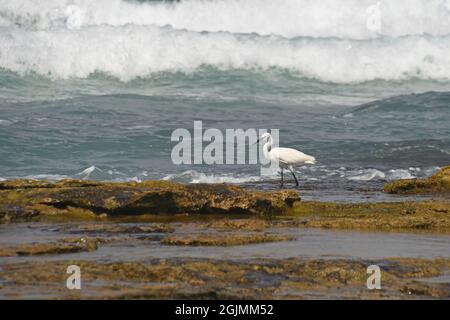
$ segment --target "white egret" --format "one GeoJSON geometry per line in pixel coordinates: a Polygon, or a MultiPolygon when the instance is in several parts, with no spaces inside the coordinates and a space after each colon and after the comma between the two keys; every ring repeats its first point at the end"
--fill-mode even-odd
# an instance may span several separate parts
{"type": "Polygon", "coordinates": [[[273,143],[273,139],[270,133],[263,133],[257,142],[257,143],[261,142],[266,141],[263,146],[263,154],[266,159],[277,163],[281,169],[281,188],[283,185],[283,169],[288,169],[292,174],[295,180],[296,185],[298,188],[299,184],[294,172],[294,167],[301,166],[307,164],[313,164],[317,163],[315,157],[305,154],[295,149],[289,148],[272,148],[273,143]]]}

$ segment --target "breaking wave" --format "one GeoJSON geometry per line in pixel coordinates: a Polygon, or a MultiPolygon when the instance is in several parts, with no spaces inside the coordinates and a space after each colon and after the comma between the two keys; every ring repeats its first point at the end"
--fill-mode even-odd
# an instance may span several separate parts
{"type": "Polygon", "coordinates": [[[39,2],[28,0],[0,0],[0,69],[14,72],[21,75],[38,74],[54,79],[85,78],[96,73],[104,73],[124,81],[152,76],[161,73],[192,73],[208,66],[220,71],[238,69],[262,72],[272,68],[282,69],[301,77],[336,83],[354,83],[375,80],[399,80],[418,79],[442,81],[450,81],[450,0],[412,0],[407,2],[396,0],[374,2],[357,0],[326,1],[294,0],[271,1],[267,0],[189,0],[173,2],[161,1],[87,0],[50,0],[39,2]],[[367,24],[368,7],[379,5],[381,27],[374,32],[367,24]]]}
{"type": "Polygon", "coordinates": [[[23,28],[36,29],[66,28],[71,29],[100,25],[123,26],[130,24],[139,25],[170,26],[176,29],[196,31],[242,33],[253,33],[261,35],[278,35],[289,38],[300,37],[329,37],[365,39],[381,36],[398,37],[408,35],[420,35],[424,34],[441,35],[448,34],[450,29],[450,2],[446,0],[381,0],[377,1],[369,0],[281,0],[277,1],[265,0],[203,0],[157,1],[91,0],[47,0],[43,1],[25,0],[0,0],[0,26],[18,26],[23,28]],[[367,21],[372,14],[374,6],[378,9],[381,25],[380,29],[375,32],[368,28],[367,21]]]}
{"type": "Polygon", "coordinates": [[[98,72],[103,72],[125,81],[163,72],[173,72],[192,73],[208,65],[220,71],[234,69],[241,69],[259,72],[274,68],[283,69],[303,77],[316,79],[327,82],[343,83],[362,82],[373,80],[399,80],[416,79],[450,81],[450,60],[447,55],[450,50],[450,36],[440,37],[423,37],[411,36],[403,38],[379,39],[368,41],[343,40],[330,38],[324,39],[305,38],[287,39],[273,36],[239,35],[228,33],[201,33],[175,30],[168,27],[163,27],[127,25],[122,27],[101,26],[89,27],[74,31],[60,30],[32,31],[19,29],[9,32],[0,32],[0,68],[26,75],[30,73],[34,73],[52,78],[83,78],[98,72]]]}

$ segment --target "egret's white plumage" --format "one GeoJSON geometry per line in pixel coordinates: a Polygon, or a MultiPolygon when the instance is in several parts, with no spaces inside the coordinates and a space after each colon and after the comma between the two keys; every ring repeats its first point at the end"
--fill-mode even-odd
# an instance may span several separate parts
{"type": "Polygon", "coordinates": [[[283,185],[283,169],[288,169],[292,174],[295,180],[297,187],[298,185],[298,181],[294,173],[294,167],[301,166],[307,164],[315,164],[316,160],[315,157],[306,154],[302,152],[295,149],[289,148],[272,148],[273,143],[273,139],[270,133],[264,133],[258,141],[266,141],[263,146],[263,151],[264,157],[272,162],[277,162],[281,170],[281,185],[283,185]]]}

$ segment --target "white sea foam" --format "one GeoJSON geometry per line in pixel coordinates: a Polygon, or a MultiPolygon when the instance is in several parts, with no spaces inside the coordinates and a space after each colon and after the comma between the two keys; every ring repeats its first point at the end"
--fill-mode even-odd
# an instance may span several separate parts
{"type": "Polygon", "coordinates": [[[261,181],[263,177],[257,176],[248,176],[250,175],[242,176],[235,176],[231,174],[215,175],[214,174],[208,175],[204,173],[193,170],[188,170],[178,174],[173,174],[165,176],[162,180],[171,180],[186,181],[190,183],[233,183],[237,184],[241,183],[261,181]]]}
{"type": "Polygon", "coordinates": [[[91,175],[91,174],[95,172],[95,171],[102,172],[102,170],[93,165],[92,165],[80,172],[75,175],[76,176],[82,176],[83,179],[88,179],[91,175]]]}
{"type": "MultiPolygon", "coordinates": [[[[297,168],[297,174],[300,179],[312,181],[325,181],[331,179],[342,178],[355,181],[362,181],[383,180],[392,181],[392,180],[416,178],[421,168],[397,169],[392,169],[385,172],[374,168],[360,169],[351,169],[343,168],[335,169],[322,166],[316,167],[307,167],[297,168]]],[[[280,179],[279,170],[274,171],[265,176],[257,176],[248,174],[244,175],[236,175],[231,173],[227,174],[207,174],[193,170],[188,170],[184,172],[165,176],[162,180],[169,180],[182,181],[192,183],[243,183],[263,181],[274,180],[280,179]]],[[[425,176],[423,174],[419,176],[425,176]]]]}
{"type": "Polygon", "coordinates": [[[354,174],[349,176],[348,178],[349,180],[364,181],[369,181],[375,179],[383,179],[387,176],[386,175],[385,173],[379,170],[375,169],[365,169],[361,170],[357,170],[354,174]]]}
{"type": "MultiPolygon", "coordinates": [[[[406,169],[392,169],[385,172],[374,168],[357,169],[345,168],[329,168],[325,166],[306,166],[296,169],[296,174],[299,180],[317,181],[322,182],[324,181],[345,179],[360,182],[376,180],[384,180],[389,181],[403,179],[421,178],[430,176],[440,169],[439,167],[418,168],[414,167],[406,169]]],[[[183,182],[188,183],[225,183],[238,184],[269,181],[278,181],[280,178],[279,170],[275,170],[268,172],[264,176],[247,173],[238,174],[231,172],[225,172],[216,174],[203,172],[194,170],[188,170],[183,172],[166,175],[162,177],[153,176],[149,179],[158,179],[183,182]]],[[[95,180],[125,182],[129,181],[140,182],[149,178],[148,171],[141,171],[138,173],[131,173],[128,175],[114,169],[110,170],[102,170],[96,167],[92,172],[92,167],[87,168],[91,172],[89,178],[95,180]]],[[[0,181],[4,181],[8,179],[16,179],[21,178],[28,179],[56,181],[71,178],[79,178],[82,172],[70,176],[57,174],[39,174],[23,176],[5,177],[0,177],[0,181]]],[[[290,178],[285,175],[286,180],[290,178]]]]}
{"type": "Polygon", "coordinates": [[[414,78],[446,81],[450,80],[450,0],[379,0],[382,20],[382,29],[375,33],[367,27],[367,8],[377,3],[371,0],[282,0],[278,1],[260,0],[187,0],[173,3],[149,1],[143,2],[116,0],[48,0],[44,1],[24,0],[0,0],[0,68],[23,74],[32,72],[53,78],[84,78],[96,72],[103,72],[125,81],[140,77],[147,77],[163,72],[176,72],[191,73],[206,65],[222,70],[241,69],[256,71],[279,68],[310,78],[339,83],[363,82],[373,80],[402,80],[414,78]]]}
{"type": "Polygon", "coordinates": [[[33,31],[16,29],[0,33],[0,68],[24,74],[31,72],[54,78],[86,77],[96,72],[104,72],[125,81],[140,77],[145,77],[162,72],[178,72],[191,73],[206,65],[212,66],[220,70],[241,69],[256,71],[263,71],[272,68],[282,68],[309,78],[339,83],[360,82],[378,79],[389,80],[401,80],[413,78],[432,80],[450,80],[450,37],[415,36],[365,41],[303,38],[292,40],[276,37],[261,37],[253,35],[239,35],[227,33],[200,33],[148,26],[129,25],[121,27],[98,26],[69,31],[60,30],[33,31]]]}
{"type": "Polygon", "coordinates": [[[164,26],[168,25],[178,29],[215,32],[224,31],[235,33],[255,33],[263,35],[275,34],[285,37],[335,37],[361,39],[373,38],[379,35],[397,36],[428,34],[440,35],[450,33],[450,2],[446,0],[325,0],[318,1],[310,0],[208,0],[184,0],[172,3],[152,1],[143,2],[116,0],[0,0],[0,26],[17,26],[38,29],[60,28],[77,29],[82,27],[103,25],[122,26],[129,24],[164,26]],[[378,3],[380,12],[380,30],[374,31],[367,27],[367,21],[373,13],[370,9],[378,3]]]}
{"type": "Polygon", "coordinates": [[[0,126],[8,126],[12,124],[13,122],[8,120],[0,119],[0,126]]]}
{"type": "Polygon", "coordinates": [[[408,179],[412,179],[416,177],[412,172],[416,171],[415,170],[399,169],[392,169],[394,170],[389,170],[388,175],[388,180],[408,179]]]}
{"type": "Polygon", "coordinates": [[[33,175],[28,175],[24,177],[20,177],[20,178],[34,180],[40,180],[57,181],[69,178],[69,177],[65,175],[53,174],[37,174],[33,175]]]}
{"type": "Polygon", "coordinates": [[[348,180],[361,181],[367,181],[380,179],[381,180],[386,180],[391,181],[401,179],[411,179],[419,177],[428,176],[434,170],[427,169],[428,174],[424,174],[420,168],[412,168],[406,169],[392,169],[385,172],[373,168],[356,170],[351,170],[348,172],[343,171],[343,176],[346,176],[348,180]]]}

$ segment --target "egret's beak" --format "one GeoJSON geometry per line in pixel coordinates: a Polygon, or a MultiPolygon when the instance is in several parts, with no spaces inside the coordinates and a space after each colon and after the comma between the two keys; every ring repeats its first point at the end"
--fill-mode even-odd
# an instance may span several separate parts
{"type": "Polygon", "coordinates": [[[257,144],[261,141],[260,140],[259,138],[254,144],[251,145],[253,145],[257,144]]]}

